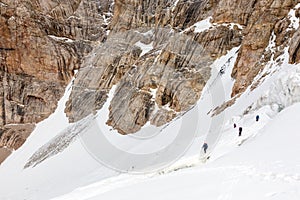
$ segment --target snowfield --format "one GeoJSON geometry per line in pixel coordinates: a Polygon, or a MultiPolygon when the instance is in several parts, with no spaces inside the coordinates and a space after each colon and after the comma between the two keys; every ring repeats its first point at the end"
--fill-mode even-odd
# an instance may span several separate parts
{"type": "MultiPolygon", "coordinates": [[[[53,199],[58,200],[80,200],[87,199],[91,200],[106,199],[115,199],[130,200],[142,197],[147,200],[154,199],[220,199],[243,200],[264,199],[281,199],[298,200],[300,197],[300,157],[296,155],[300,150],[299,142],[300,138],[299,130],[300,126],[299,121],[300,105],[299,103],[288,108],[271,120],[263,118],[258,122],[251,118],[244,122],[249,124],[245,132],[259,129],[259,133],[245,141],[244,145],[238,146],[237,143],[239,140],[233,127],[228,126],[226,131],[223,136],[223,142],[220,146],[231,148],[229,152],[219,155],[217,154],[224,152],[222,148],[216,148],[216,154],[213,153],[210,160],[205,164],[200,162],[194,167],[186,168],[183,165],[181,170],[155,174],[135,175],[124,174],[77,189],[69,194],[53,199]],[[265,121],[270,121],[263,129],[260,124],[265,121]]],[[[189,161],[196,162],[197,158],[193,158],[189,161]]],[[[190,162],[184,162],[187,166],[190,162]]]]}
{"type": "MultiPolygon", "coordinates": [[[[229,99],[233,81],[230,76],[236,57],[238,48],[234,48],[212,65],[212,74],[197,105],[180,118],[163,127],[155,128],[148,124],[135,135],[121,136],[105,124],[107,119],[109,102],[96,114],[74,124],[69,124],[63,110],[70,93],[71,83],[67,88],[64,96],[60,101],[56,112],[47,119],[40,123],[22,147],[11,155],[0,167],[0,200],[7,200],[110,200],[161,199],[171,199],[254,200],[295,200],[300,200],[300,156],[296,155],[300,152],[300,117],[299,88],[300,76],[299,65],[289,65],[287,54],[283,55],[285,62],[280,66],[272,66],[264,70],[272,70],[254,91],[247,90],[232,107],[228,108],[218,116],[212,117],[206,114],[229,99]],[[208,153],[211,157],[205,162],[201,147],[204,141],[209,144],[208,153]],[[233,128],[233,123],[243,127],[242,137],[238,137],[238,128],[233,128]],[[255,117],[258,113],[261,119],[256,123],[255,117]],[[224,69],[225,73],[221,75],[219,69],[224,69]]],[[[114,87],[109,94],[110,100],[114,92],[114,87]]]]}

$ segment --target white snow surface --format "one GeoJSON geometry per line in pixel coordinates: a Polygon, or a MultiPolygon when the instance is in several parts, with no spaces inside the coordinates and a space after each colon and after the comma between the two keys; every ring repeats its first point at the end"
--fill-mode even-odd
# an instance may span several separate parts
{"type": "Polygon", "coordinates": [[[66,42],[71,43],[75,41],[71,39],[66,37],[60,37],[52,35],[48,35],[49,37],[57,41],[58,41],[66,42]]]}
{"type": "Polygon", "coordinates": [[[211,26],[212,28],[212,24],[210,23],[211,17],[208,17],[208,18],[198,22],[194,24],[195,28],[195,31],[193,32],[197,33],[202,32],[209,29],[211,26]]]}
{"type": "Polygon", "coordinates": [[[153,42],[149,43],[150,44],[145,44],[139,41],[135,43],[135,45],[141,48],[142,52],[140,55],[141,56],[145,55],[147,53],[153,49],[153,42]]]}
{"type": "Polygon", "coordinates": [[[291,9],[288,15],[289,17],[290,15],[291,24],[289,28],[289,29],[293,29],[297,30],[299,26],[299,18],[296,17],[296,10],[300,8],[300,3],[298,3],[295,7],[294,9],[291,9]]]}
{"type": "MultiPolygon", "coordinates": [[[[184,30],[186,31],[183,32],[191,30],[192,28],[194,29],[194,33],[198,33],[203,32],[210,29],[214,27],[222,26],[226,26],[231,29],[234,29],[234,26],[238,26],[236,27],[241,30],[243,29],[243,26],[237,23],[211,23],[212,17],[209,17],[207,18],[197,22],[190,27],[184,30]]],[[[293,15],[292,13],[291,16],[293,15]]]]}
{"type": "Polygon", "coordinates": [[[234,121],[240,126],[241,124],[244,128],[242,137],[238,139],[237,132],[232,126],[232,124],[226,124],[224,128],[224,132],[218,146],[216,147],[209,160],[205,163],[199,162],[197,155],[188,157],[168,168],[157,173],[141,174],[137,175],[129,174],[123,174],[99,181],[95,183],[76,189],[70,193],[53,199],[58,200],[74,200],[123,199],[121,200],[137,199],[143,195],[143,199],[199,199],[199,197],[206,199],[243,199],[247,200],[260,199],[286,199],[293,200],[299,199],[300,181],[300,157],[296,155],[300,148],[298,144],[300,134],[296,132],[300,127],[299,120],[300,104],[297,103],[283,111],[273,119],[270,119],[267,113],[268,107],[258,111],[262,113],[260,121],[256,122],[253,115],[249,115],[241,119],[234,121]],[[246,140],[241,146],[238,146],[239,140],[246,140]],[[187,167],[191,165],[196,165],[192,167],[187,167]]]}
{"type": "MultiPolygon", "coordinates": [[[[0,167],[0,200],[83,200],[114,199],[119,200],[136,199],[197,199],[238,200],[268,199],[277,200],[281,199],[295,200],[300,198],[300,157],[296,155],[300,150],[299,142],[300,138],[299,129],[300,112],[299,95],[299,65],[291,65],[287,63],[287,54],[283,55],[285,61],[279,66],[272,67],[276,71],[271,71],[257,89],[252,91],[248,90],[239,98],[235,104],[216,117],[211,118],[207,113],[217,106],[230,99],[230,92],[234,82],[231,78],[231,72],[238,48],[234,48],[213,64],[211,77],[205,87],[201,98],[195,107],[180,118],[171,122],[168,126],[156,128],[149,124],[136,134],[126,136],[120,135],[105,124],[108,116],[108,102],[96,115],[96,124],[88,131],[76,139],[62,152],[50,157],[34,167],[23,168],[31,156],[70,125],[63,111],[70,92],[70,84],[64,96],[60,101],[56,112],[47,119],[40,123],[22,147],[11,155],[0,167]],[[88,147],[85,138],[97,142],[97,136],[89,134],[100,129],[103,137],[122,152],[128,152],[132,154],[147,154],[156,153],[154,157],[145,161],[128,160],[131,157],[121,157],[111,153],[101,145],[88,147]],[[192,136],[193,140],[175,160],[170,160],[170,154],[166,154],[165,147],[175,142],[185,122],[189,125],[183,136],[192,136]],[[112,160],[122,163],[125,159],[125,167],[130,167],[132,162],[143,170],[138,173],[129,173],[113,170],[109,164],[100,162],[94,153],[107,155],[112,160]],[[209,144],[208,153],[211,158],[204,163],[198,159],[204,156],[200,150],[204,140],[209,144]],[[273,104],[279,101],[285,103],[282,111],[278,115],[278,109],[274,109],[273,104]],[[237,136],[238,130],[233,128],[233,123],[243,127],[242,137],[237,136]],[[243,116],[243,112],[251,105],[255,105],[254,110],[250,110],[249,114],[243,116]],[[276,94],[291,90],[291,95],[277,96],[280,100],[276,99],[276,94]],[[255,118],[258,113],[261,119],[256,123],[255,118]],[[221,75],[219,71],[223,66],[225,73],[221,75]],[[143,168],[146,163],[150,168],[143,168]]],[[[111,100],[115,87],[108,93],[111,100]]]]}

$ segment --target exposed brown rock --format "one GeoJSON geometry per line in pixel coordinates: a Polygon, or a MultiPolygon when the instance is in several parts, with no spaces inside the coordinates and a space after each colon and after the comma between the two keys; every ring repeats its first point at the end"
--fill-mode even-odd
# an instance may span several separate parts
{"type": "Polygon", "coordinates": [[[300,29],[298,29],[293,36],[291,40],[291,44],[289,48],[289,53],[290,57],[289,62],[293,64],[295,63],[299,63],[300,61],[300,29]]]}
{"type": "Polygon", "coordinates": [[[151,120],[150,118],[150,123],[153,125],[160,126],[164,125],[169,122],[173,120],[176,116],[176,112],[175,112],[172,110],[167,110],[163,108],[161,109],[160,109],[152,115],[151,120]]]}
{"type": "Polygon", "coordinates": [[[221,113],[229,107],[233,105],[240,96],[241,95],[238,95],[228,101],[219,106],[218,106],[209,112],[208,114],[211,114],[211,116],[215,116],[221,113]]]}
{"type": "Polygon", "coordinates": [[[11,154],[11,150],[10,150],[6,148],[0,148],[0,163],[1,163],[11,154]]]}
{"type": "Polygon", "coordinates": [[[111,112],[110,117],[107,122],[107,124],[118,129],[119,133],[123,134],[134,133],[138,131],[143,126],[144,126],[149,119],[154,108],[154,103],[151,99],[151,95],[148,92],[140,91],[136,88],[132,87],[131,82],[122,82],[119,87],[115,94],[116,94],[111,102],[110,109],[111,112]]]}
{"type": "MultiPolygon", "coordinates": [[[[259,1],[255,4],[253,12],[249,18],[247,26],[244,31],[245,36],[244,37],[240,51],[232,73],[232,77],[236,79],[232,92],[232,96],[239,94],[246,90],[247,87],[250,86],[255,76],[264,68],[265,64],[262,56],[265,52],[265,48],[268,46],[271,34],[274,30],[276,24],[281,20],[286,17],[289,11],[296,5],[297,1],[287,0],[267,0],[265,1],[259,1]]],[[[280,43],[279,39],[277,42],[280,43]]],[[[282,34],[283,33],[277,32],[278,33],[282,34]]]]}
{"type": "Polygon", "coordinates": [[[14,149],[18,149],[25,141],[34,128],[35,124],[48,117],[56,108],[58,100],[62,97],[66,86],[70,81],[73,76],[73,71],[79,68],[82,58],[91,50],[94,43],[103,40],[106,36],[107,24],[111,17],[104,15],[112,9],[110,0],[97,1],[77,0],[60,2],[52,0],[31,1],[27,0],[18,0],[14,1],[0,1],[0,80],[1,84],[0,91],[0,128],[2,133],[0,136],[1,161],[14,149]]]}
{"type": "Polygon", "coordinates": [[[138,47],[133,45],[139,39],[135,37],[136,33],[133,31],[126,34],[117,34],[109,38],[105,43],[101,45],[93,51],[83,64],[83,68],[79,71],[76,77],[71,95],[65,110],[71,122],[77,121],[101,108],[107,99],[107,94],[113,85],[119,82],[126,72],[127,72],[132,68],[134,63],[139,57],[141,51],[138,47]]]}
{"type": "Polygon", "coordinates": [[[214,13],[213,14],[213,22],[218,23],[236,23],[244,26],[248,25],[248,22],[249,18],[253,12],[255,6],[258,1],[256,0],[250,0],[246,1],[242,0],[230,0],[232,1],[225,0],[221,0],[217,5],[214,13]]]}
{"type": "Polygon", "coordinates": [[[6,150],[15,150],[19,148],[24,143],[26,139],[34,129],[35,125],[31,124],[22,124],[16,125],[18,124],[14,125],[5,125],[3,129],[0,130],[1,134],[0,147],[5,147],[6,150]]]}
{"type": "Polygon", "coordinates": [[[190,1],[180,0],[175,7],[174,4],[174,0],[159,1],[151,0],[146,1],[144,0],[115,0],[115,4],[114,15],[112,22],[110,26],[115,32],[128,30],[143,27],[166,27],[178,29],[182,30],[192,25],[198,21],[206,18],[211,15],[215,5],[216,5],[216,0],[190,1]]]}
{"type": "Polygon", "coordinates": [[[160,126],[170,121],[180,113],[186,111],[197,102],[200,97],[202,90],[210,76],[210,66],[215,59],[225,54],[233,47],[240,45],[241,41],[241,34],[240,30],[231,29],[225,26],[219,26],[202,33],[196,33],[180,34],[172,31],[168,28],[150,29],[141,28],[124,32],[114,33],[110,36],[106,42],[93,51],[83,64],[85,67],[80,70],[74,83],[74,88],[67,106],[67,113],[71,121],[76,121],[102,107],[107,97],[107,92],[111,89],[112,85],[117,84],[117,89],[110,106],[110,110],[109,119],[107,123],[123,134],[133,133],[139,130],[148,121],[157,126],[160,126]],[[135,43],[139,41],[145,44],[153,44],[153,49],[141,57],[142,50],[135,43]],[[102,92],[99,98],[95,98],[100,90],[102,92]],[[82,95],[89,93],[88,98],[86,94],[82,101],[82,95]]]}

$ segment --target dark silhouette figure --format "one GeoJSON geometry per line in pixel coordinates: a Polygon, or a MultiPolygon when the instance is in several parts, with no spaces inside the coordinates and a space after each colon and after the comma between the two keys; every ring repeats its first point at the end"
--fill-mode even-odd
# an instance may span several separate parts
{"type": "Polygon", "coordinates": [[[206,153],[208,148],[208,144],[205,142],[202,147],[204,151],[205,155],[206,153]]]}
{"type": "Polygon", "coordinates": [[[241,136],[242,134],[242,127],[239,127],[239,135],[237,136],[241,136]]]}
{"type": "Polygon", "coordinates": [[[225,73],[225,69],[223,68],[221,68],[219,72],[221,76],[222,75],[225,73]]]}
{"type": "Polygon", "coordinates": [[[259,115],[256,115],[256,120],[258,123],[259,119],[259,115]]]}
{"type": "Polygon", "coordinates": [[[237,126],[235,122],[233,126],[234,126],[235,129],[237,126]]]}

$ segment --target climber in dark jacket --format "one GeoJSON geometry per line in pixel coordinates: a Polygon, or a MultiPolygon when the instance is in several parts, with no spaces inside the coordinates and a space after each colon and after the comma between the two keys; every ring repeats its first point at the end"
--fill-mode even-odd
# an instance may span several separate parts
{"type": "Polygon", "coordinates": [[[242,127],[239,127],[239,135],[237,136],[241,136],[242,132],[242,127]]]}
{"type": "Polygon", "coordinates": [[[256,121],[259,121],[259,115],[256,115],[256,121]]]}
{"type": "Polygon", "coordinates": [[[206,153],[208,148],[208,144],[205,142],[202,147],[204,151],[205,155],[206,153]]]}
{"type": "Polygon", "coordinates": [[[223,75],[225,73],[225,69],[223,68],[221,68],[219,72],[220,75],[223,75]]]}

